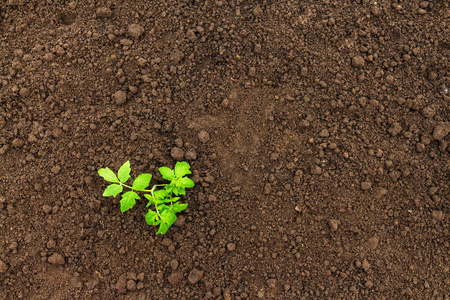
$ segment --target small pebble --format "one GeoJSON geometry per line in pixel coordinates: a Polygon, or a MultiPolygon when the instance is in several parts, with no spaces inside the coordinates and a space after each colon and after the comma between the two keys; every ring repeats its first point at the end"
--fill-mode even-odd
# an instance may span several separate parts
{"type": "Polygon", "coordinates": [[[192,149],[188,150],[185,154],[185,159],[189,161],[193,161],[197,159],[197,154],[195,150],[192,149]]]}
{"type": "Polygon", "coordinates": [[[176,259],[172,259],[170,262],[170,265],[173,270],[176,270],[178,268],[179,264],[179,263],[176,259]]]}
{"type": "Polygon", "coordinates": [[[445,214],[441,211],[434,210],[433,212],[432,210],[432,215],[433,219],[437,221],[441,221],[444,220],[445,216],[445,214]]]}
{"type": "Polygon", "coordinates": [[[338,228],[338,226],[340,222],[339,220],[330,219],[328,222],[329,225],[332,231],[336,231],[338,228]]]}
{"type": "Polygon", "coordinates": [[[174,272],[168,276],[168,282],[174,286],[178,285],[182,280],[183,278],[183,276],[181,272],[174,272]]]}
{"type": "Polygon", "coordinates": [[[139,38],[145,31],[144,27],[138,24],[132,24],[128,26],[128,31],[129,35],[130,35],[135,38],[139,38]]]}
{"type": "Polygon", "coordinates": [[[233,251],[236,249],[236,245],[233,243],[228,243],[227,246],[228,251],[232,252],[233,251]]]}
{"type": "Polygon", "coordinates": [[[266,282],[269,287],[270,288],[274,288],[276,287],[276,283],[277,283],[276,279],[268,279],[266,282]]]}
{"type": "Polygon", "coordinates": [[[12,146],[17,148],[21,148],[24,144],[25,142],[21,139],[16,138],[16,140],[15,138],[12,142],[12,146]]]}
{"type": "Polygon", "coordinates": [[[188,279],[189,283],[194,284],[198,283],[202,278],[204,273],[203,271],[199,270],[196,268],[194,268],[190,273],[188,277],[188,279]]]}
{"type": "Polygon", "coordinates": [[[378,237],[373,237],[368,240],[368,246],[371,250],[375,250],[378,246],[379,241],[378,237]]]}
{"type": "Polygon", "coordinates": [[[433,133],[433,139],[437,140],[441,140],[443,139],[449,134],[450,130],[450,122],[443,122],[435,127],[433,133]]]}
{"type": "Polygon", "coordinates": [[[55,253],[48,257],[48,262],[52,264],[56,264],[63,265],[65,263],[65,259],[64,258],[61,254],[57,253],[55,253]]]}
{"type": "Polygon", "coordinates": [[[96,13],[97,17],[102,18],[108,18],[112,16],[112,12],[109,8],[103,7],[101,7],[97,9],[96,13]]]}
{"type": "Polygon", "coordinates": [[[127,290],[131,291],[135,291],[136,289],[136,282],[133,280],[128,280],[127,283],[127,290]]]}
{"type": "Polygon", "coordinates": [[[184,151],[180,148],[176,147],[173,147],[170,154],[171,154],[172,158],[178,161],[183,161],[185,155],[184,151]]]}
{"type": "Polygon", "coordinates": [[[113,100],[118,104],[118,105],[123,104],[127,101],[127,95],[125,91],[120,90],[116,92],[112,95],[113,100]]]}
{"type": "Polygon", "coordinates": [[[2,260],[0,258],[0,274],[1,274],[5,273],[8,269],[8,265],[2,260]]]}
{"type": "Polygon", "coordinates": [[[366,273],[370,268],[371,266],[367,259],[364,259],[362,263],[362,267],[366,273]]]}
{"type": "Polygon", "coordinates": [[[313,165],[312,167],[311,165],[311,174],[316,175],[318,175],[322,173],[322,168],[317,165],[313,165]]]}
{"type": "Polygon", "coordinates": [[[372,183],[370,182],[362,182],[361,184],[361,188],[364,190],[370,190],[372,186],[372,183]]]}
{"type": "Polygon", "coordinates": [[[208,132],[203,130],[199,132],[198,137],[200,141],[200,142],[205,143],[206,143],[210,140],[210,136],[208,132]]]}
{"type": "Polygon", "coordinates": [[[43,205],[42,210],[43,208],[44,213],[49,214],[52,210],[52,208],[48,205],[43,205]]]}
{"type": "Polygon", "coordinates": [[[359,55],[358,55],[352,58],[352,66],[357,68],[361,68],[364,67],[365,63],[365,61],[363,57],[359,55]]]}
{"type": "Polygon", "coordinates": [[[24,98],[29,97],[31,93],[29,89],[27,88],[21,88],[19,92],[20,96],[24,98]]]}

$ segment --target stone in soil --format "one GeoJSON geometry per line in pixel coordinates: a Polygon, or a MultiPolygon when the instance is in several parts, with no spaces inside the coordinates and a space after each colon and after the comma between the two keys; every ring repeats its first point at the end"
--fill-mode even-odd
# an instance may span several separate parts
{"type": "Polygon", "coordinates": [[[132,24],[128,26],[128,31],[129,35],[135,38],[139,38],[145,31],[144,27],[138,24],[132,24]]]}
{"type": "Polygon", "coordinates": [[[96,13],[97,17],[102,18],[108,18],[112,16],[112,12],[109,8],[103,7],[101,7],[97,9],[96,13]]]}
{"type": "Polygon", "coordinates": [[[198,137],[200,141],[200,142],[205,143],[206,143],[210,140],[210,136],[208,132],[203,130],[199,132],[198,137]]]}
{"type": "Polygon", "coordinates": [[[198,283],[202,278],[204,273],[204,271],[199,270],[196,268],[194,268],[190,273],[188,277],[188,279],[189,283],[194,284],[198,283]]]}
{"type": "Polygon", "coordinates": [[[2,260],[0,258],[0,274],[1,274],[5,273],[8,269],[8,265],[2,260]]]}
{"type": "Polygon", "coordinates": [[[116,92],[112,95],[113,100],[119,105],[124,104],[127,100],[127,95],[125,91],[120,90],[116,92]]]}
{"type": "Polygon", "coordinates": [[[176,147],[172,148],[170,155],[171,153],[172,158],[178,161],[183,161],[185,155],[184,151],[180,148],[176,147]]]}
{"type": "Polygon", "coordinates": [[[182,273],[180,272],[174,272],[168,276],[168,280],[170,284],[174,285],[174,286],[179,284],[182,281],[183,277],[182,273]]]}
{"type": "Polygon", "coordinates": [[[52,264],[54,264],[63,265],[65,262],[64,256],[59,253],[55,253],[48,257],[48,262],[52,264]]]}
{"type": "Polygon", "coordinates": [[[363,57],[359,55],[358,55],[352,58],[352,66],[357,68],[361,68],[364,67],[365,63],[365,61],[363,57]]]}
{"type": "Polygon", "coordinates": [[[449,134],[450,130],[450,122],[442,122],[442,123],[438,125],[434,128],[433,135],[433,139],[437,140],[441,140],[443,139],[449,134]]]}

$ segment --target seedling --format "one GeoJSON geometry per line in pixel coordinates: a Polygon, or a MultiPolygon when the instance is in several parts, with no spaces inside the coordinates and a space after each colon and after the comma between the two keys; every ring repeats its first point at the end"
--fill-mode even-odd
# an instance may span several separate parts
{"type": "Polygon", "coordinates": [[[151,207],[148,211],[145,217],[146,221],[149,225],[159,225],[159,230],[155,233],[160,234],[165,234],[172,224],[177,220],[176,213],[183,211],[189,204],[179,204],[180,195],[186,195],[185,189],[193,187],[195,183],[185,175],[191,174],[190,165],[186,162],[177,162],[174,169],[166,167],[162,167],[158,169],[164,179],[170,181],[170,183],[164,184],[155,184],[151,189],[147,189],[153,176],[147,173],[143,173],[135,178],[131,186],[125,184],[130,178],[131,167],[129,160],[120,167],[117,175],[108,168],[102,168],[97,173],[107,181],[112,183],[104,191],[103,196],[107,197],[112,196],[116,197],[119,194],[123,192],[124,188],[128,188],[132,190],[123,193],[120,202],[120,208],[122,213],[132,208],[140,197],[137,192],[142,192],[146,194],[142,195],[149,201],[146,207],[151,207]]]}

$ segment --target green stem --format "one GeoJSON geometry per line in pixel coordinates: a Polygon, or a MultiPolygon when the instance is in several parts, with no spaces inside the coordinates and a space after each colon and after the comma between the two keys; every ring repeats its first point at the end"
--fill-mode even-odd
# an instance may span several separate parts
{"type": "MultiPolygon", "coordinates": [[[[145,192],[149,192],[153,198],[155,198],[154,193],[156,187],[166,186],[169,184],[158,184],[153,186],[151,190],[140,190],[138,191],[145,192]]],[[[122,183],[120,182],[121,185],[130,189],[133,191],[134,191],[133,187],[122,183]]],[[[156,210],[157,214],[161,219],[161,216],[157,207],[156,203],[154,203],[156,210]]],[[[171,203],[173,206],[172,200],[171,203]]]]}

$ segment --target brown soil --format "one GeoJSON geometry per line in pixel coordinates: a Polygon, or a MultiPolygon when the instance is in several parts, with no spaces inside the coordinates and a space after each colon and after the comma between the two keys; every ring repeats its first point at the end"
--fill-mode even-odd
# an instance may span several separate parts
{"type": "Polygon", "coordinates": [[[3,0],[0,5],[0,299],[404,299],[449,299],[450,295],[450,201],[450,94],[450,1],[369,0],[277,1],[221,0],[109,1],[3,0]],[[145,202],[121,215],[117,199],[101,197],[106,184],[96,171],[105,166],[116,169],[129,158],[134,176],[142,172],[156,173],[159,166],[176,164],[170,150],[180,147],[191,164],[197,184],[182,200],[190,206],[165,236],[155,236],[156,229],[144,222],[145,202]]]}

